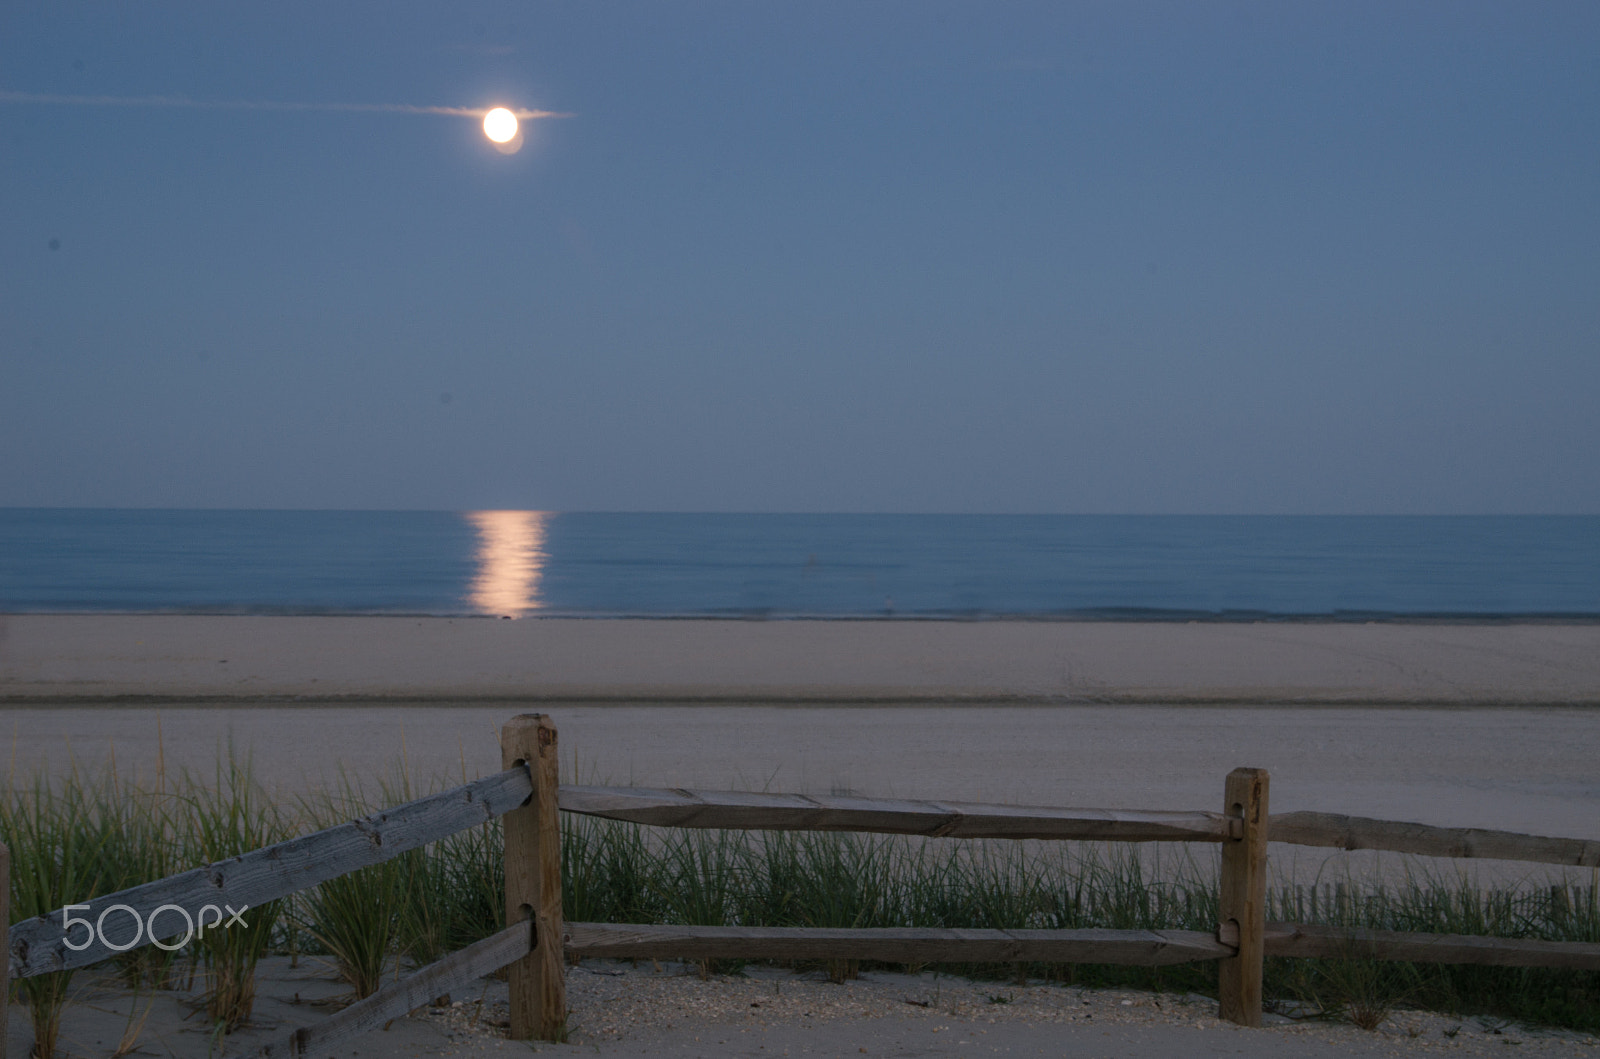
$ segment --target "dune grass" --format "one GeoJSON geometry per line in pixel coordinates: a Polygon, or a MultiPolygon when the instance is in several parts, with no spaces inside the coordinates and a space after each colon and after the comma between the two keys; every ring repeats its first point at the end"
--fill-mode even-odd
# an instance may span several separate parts
{"type": "MultiPolygon", "coordinates": [[[[294,824],[270,802],[247,768],[231,755],[218,764],[213,782],[207,784],[186,776],[166,805],[170,830],[176,837],[181,870],[226,859],[285,839],[295,831],[294,824]]],[[[194,943],[203,971],[203,994],[206,1014],[213,1024],[229,1033],[251,1016],[256,992],[255,968],[274,938],[284,902],[275,901],[249,908],[244,924],[216,927],[199,932],[194,943]]]]}
{"type": "MultiPolygon", "coordinates": [[[[565,916],[572,921],[768,926],[1215,929],[1216,852],[1208,848],[950,841],[844,834],[664,830],[564,815],[562,841],[565,916]]],[[[423,964],[498,931],[504,924],[501,828],[497,820],[249,913],[249,929],[216,930],[173,955],[148,946],[117,957],[112,966],[137,989],[171,989],[201,977],[203,1009],[224,1033],[250,1016],[256,963],[265,952],[303,952],[322,958],[362,996],[404,963],[423,964]]],[[[408,783],[385,785],[371,799],[349,784],[336,796],[293,805],[272,804],[244,764],[227,757],[210,777],[185,776],[144,786],[111,776],[13,788],[0,803],[0,831],[12,850],[12,920],[18,920],[258,847],[414,797],[408,783]]],[[[1489,1015],[1600,1033],[1600,973],[1357,961],[1270,959],[1264,989],[1271,1005],[1374,1025],[1395,1006],[1489,1015]]],[[[1467,877],[1406,876],[1388,883],[1348,879],[1313,886],[1280,884],[1269,893],[1268,919],[1398,930],[1600,942],[1597,881],[1552,875],[1553,886],[1478,887],[1467,877]]],[[[1209,964],[1148,968],[1089,965],[948,965],[945,970],[974,977],[1215,994],[1215,968],[1209,964]]],[[[34,1021],[38,1059],[51,1059],[70,973],[27,979],[17,985],[34,1021]]],[[[838,981],[859,972],[853,960],[814,964],[838,981]]],[[[702,967],[737,972],[737,962],[702,967]]]]}
{"type": "MultiPolygon", "coordinates": [[[[106,792],[72,783],[56,790],[37,780],[29,789],[8,799],[0,812],[0,834],[10,851],[10,917],[12,923],[49,912],[110,888],[105,853],[110,842],[114,818],[103,811],[106,792]]],[[[47,973],[19,981],[15,986],[29,1012],[34,1032],[32,1055],[38,1059],[52,1059],[56,1052],[63,1012],[73,971],[47,973]]]]}

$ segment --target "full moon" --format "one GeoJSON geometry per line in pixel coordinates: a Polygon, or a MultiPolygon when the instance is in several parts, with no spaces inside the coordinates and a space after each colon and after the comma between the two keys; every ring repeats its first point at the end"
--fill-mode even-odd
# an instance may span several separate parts
{"type": "Polygon", "coordinates": [[[519,125],[518,120],[512,112],[505,108],[495,108],[488,111],[483,120],[483,128],[487,137],[496,143],[508,143],[517,136],[519,125]]]}

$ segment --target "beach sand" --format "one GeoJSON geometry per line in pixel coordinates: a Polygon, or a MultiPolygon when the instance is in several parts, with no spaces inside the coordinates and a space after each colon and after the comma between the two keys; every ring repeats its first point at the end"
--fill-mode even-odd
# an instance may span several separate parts
{"type": "Polygon", "coordinates": [[[1227,770],[1244,764],[1272,770],[1274,810],[1309,809],[1600,838],[1600,709],[1600,625],[1407,625],[489,620],[375,618],[137,616],[11,616],[0,620],[0,733],[19,772],[95,767],[114,756],[121,770],[148,773],[157,766],[208,770],[227,746],[252,757],[260,779],[288,791],[316,787],[344,773],[369,780],[395,774],[403,758],[414,780],[482,774],[498,768],[497,728],[516,712],[550,712],[559,726],[568,780],[642,785],[727,787],[1134,808],[1212,808],[1227,770]]]}
{"type": "MultiPolygon", "coordinates": [[[[1482,1056],[1593,1057],[1600,1045],[1595,1037],[1422,1012],[1396,1011],[1374,1033],[1343,1024],[1267,1015],[1262,1028],[1248,1029],[1217,1021],[1215,1002],[1201,996],[1082,989],[1037,983],[971,982],[947,976],[871,971],[837,986],[820,975],[754,965],[738,976],[715,975],[703,980],[687,965],[588,961],[567,971],[571,1037],[566,1045],[507,1041],[507,987],[488,979],[443,1008],[423,1009],[328,1054],[371,1059],[454,1056],[460,1059],[492,1059],[531,1052],[559,1056],[744,1057],[770,1059],[787,1054],[821,1057],[1027,1055],[1188,1059],[1203,1056],[1311,1059],[1443,1055],[1467,1058],[1482,1056]]],[[[207,1028],[188,1014],[189,992],[133,998],[110,974],[80,973],[73,981],[75,1018],[63,1029],[63,1046],[73,1057],[109,1057],[120,1038],[148,1007],[133,1055],[200,1059],[215,1053],[207,1028]]],[[[305,956],[297,969],[275,956],[261,964],[256,1019],[231,1037],[229,1054],[244,1055],[292,1026],[316,1024],[332,1010],[319,1002],[346,992],[318,960],[305,956]]],[[[29,1039],[21,1007],[14,1007],[7,1059],[24,1059],[29,1039]]]]}
{"type": "Polygon", "coordinates": [[[1525,625],[667,620],[518,620],[376,617],[0,615],[0,701],[103,699],[115,697],[201,698],[212,701],[302,697],[337,698],[696,701],[954,701],[1278,704],[1600,705],[1600,624],[1525,625]]]}
{"type": "MultiPolygon", "coordinates": [[[[151,778],[158,767],[208,774],[230,749],[284,802],[353,778],[370,789],[405,772],[416,788],[497,771],[499,726],[518,712],[549,712],[559,727],[566,781],[649,786],[756,789],[1113,808],[1219,809],[1224,775],[1238,765],[1271,770],[1273,811],[1309,810],[1600,839],[1600,709],[1600,626],[633,621],[127,616],[9,616],[0,655],[0,731],[12,783],[42,772],[91,774],[113,760],[121,774],[151,778]]],[[[1361,873],[1380,867],[1377,855],[1274,846],[1274,868],[1297,878],[1333,868],[1361,873]]],[[[1557,869],[1475,862],[1499,881],[1557,869]]]]}

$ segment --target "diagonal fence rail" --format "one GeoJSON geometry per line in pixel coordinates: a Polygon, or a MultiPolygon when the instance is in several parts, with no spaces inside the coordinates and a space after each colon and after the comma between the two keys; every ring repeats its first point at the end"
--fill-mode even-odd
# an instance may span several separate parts
{"type": "Polygon", "coordinates": [[[175,913],[152,918],[151,912],[170,906],[188,913],[191,921],[206,907],[242,909],[285,897],[369,865],[376,864],[509,812],[527,801],[533,790],[526,769],[510,770],[350,822],[112,894],[10,926],[9,976],[17,978],[90,966],[137,946],[123,944],[132,936],[130,915],[108,916],[111,909],[128,908],[156,924],[136,944],[141,945],[183,934],[186,921],[175,913]],[[76,924],[85,922],[98,926],[92,931],[76,924]]]}
{"type": "Polygon", "coordinates": [[[462,988],[522,958],[533,947],[529,922],[520,922],[453,953],[417,971],[403,979],[384,986],[371,995],[348,1006],[327,1019],[312,1026],[298,1028],[254,1050],[257,1059],[285,1059],[315,1055],[358,1034],[385,1026],[388,1022],[428,1004],[435,998],[462,988]]]}
{"type": "Polygon", "coordinates": [[[315,1025],[293,1031],[255,1053],[263,1057],[309,1056],[425,1004],[429,999],[487,974],[509,968],[513,1038],[561,1039],[566,1019],[563,961],[569,957],[732,959],[861,959],[912,963],[1077,962],[1152,966],[1218,960],[1222,1016],[1245,1025],[1259,1025],[1261,968],[1265,956],[1371,959],[1600,970],[1600,944],[1399,932],[1263,922],[1267,841],[1321,847],[1386,850],[1419,855],[1600,867],[1600,842],[1307,812],[1268,815],[1266,771],[1239,768],[1228,776],[1222,812],[1111,810],[761,793],[559,785],[555,728],[546,715],[516,717],[501,731],[505,771],[386,811],[14,924],[6,935],[7,851],[0,844],[0,948],[7,953],[6,979],[86,967],[132,948],[182,933],[182,921],[169,914],[165,926],[131,942],[84,928],[120,908],[149,923],[162,909],[241,908],[281,898],[499,817],[504,819],[507,928],[418,971],[315,1025]],[[562,923],[559,811],[662,827],[866,832],[960,838],[1212,843],[1222,846],[1218,928],[1213,932],[1129,930],[981,930],[910,928],[853,929],[562,923]]]}

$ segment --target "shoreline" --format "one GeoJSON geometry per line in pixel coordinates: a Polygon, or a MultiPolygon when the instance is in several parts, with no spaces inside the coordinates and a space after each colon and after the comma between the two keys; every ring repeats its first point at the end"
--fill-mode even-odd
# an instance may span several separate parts
{"type": "Polygon", "coordinates": [[[1270,697],[1250,699],[1229,696],[1205,699],[1189,697],[1092,698],[1000,697],[941,695],[885,696],[868,689],[826,697],[775,694],[766,689],[754,688],[698,696],[602,691],[590,694],[558,689],[545,694],[442,695],[432,698],[409,694],[323,696],[289,695],[148,694],[0,696],[0,718],[12,711],[57,707],[115,710],[145,710],[170,708],[319,710],[341,708],[466,710],[502,706],[517,712],[539,712],[564,706],[587,708],[737,708],[758,707],[805,709],[1039,709],[1105,707],[1133,710],[1175,709],[1336,711],[1350,709],[1383,709],[1397,711],[1478,711],[1523,710],[1587,712],[1600,709],[1600,698],[1553,702],[1525,699],[1455,701],[1448,699],[1375,700],[1362,698],[1301,701],[1270,697]]]}
{"type": "MultiPolygon", "coordinates": [[[[1090,623],[1120,625],[1158,624],[1417,625],[1600,625],[1600,612],[1422,612],[1362,611],[1305,612],[1172,610],[1133,608],[1097,608],[1071,611],[1017,612],[948,611],[928,612],[907,611],[819,613],[754,610],[705,612],[559,611],[541,609],[516,616],[518,621],[669,622],[922,622],[970,624],[993,623],[1090,623]]],[[[0,610],[0,618],[101,617],[138,618],[371,618],[475,620],[513,620],[512,616],[478,612],[374,610],[317,610],[258,608],[223,609],[92,609],[0,610]]]]}
{"type": "Polygon", "coordinates": [[[1600,624],[1182,622],[656,619],[563,619],[501,620],[399,617],[0,614],[0,704],[201,702],[270,703],[515,702],[981,704],[1441,706],[1600,706],[1600,624]]]}

